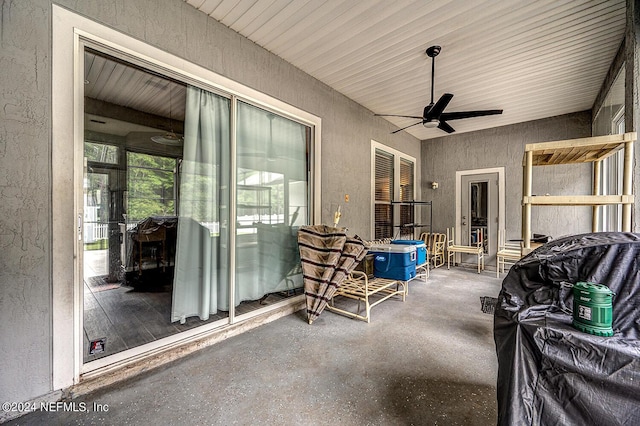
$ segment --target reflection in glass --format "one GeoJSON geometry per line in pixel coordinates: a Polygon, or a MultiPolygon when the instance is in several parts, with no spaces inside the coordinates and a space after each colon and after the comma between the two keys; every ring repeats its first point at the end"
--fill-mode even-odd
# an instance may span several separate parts
{"type": "Polygon", "coordinates": [[[128,197],[127,212],[129,220],[137,222],[152,216],[175,216],[175,180],[174,173],[177,163],[175,158],[144,154],[133,152],[127,152],[127,183],[128,197]]]}
{"type": "Polygon", "coordinates": [[[91,161],[100,163],[117,165],[118,163],[119,150],[117,146],[94,142],[85,141],[84,146],[84,155],[88,161],[91,161]]]}

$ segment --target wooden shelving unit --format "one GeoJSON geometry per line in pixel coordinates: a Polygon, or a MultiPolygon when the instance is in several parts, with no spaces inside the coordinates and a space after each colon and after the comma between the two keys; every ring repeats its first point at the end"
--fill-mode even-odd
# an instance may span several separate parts
{"type": "Polygon", "coordinates": [[[525,254],[530,251],[531,227],[531,206],[535,205],[544,206],[593,206],[594,210],[592,222],[592,231],[596,231],[598,227],[597,207],[603,205],[619,204],[623,206],[622,221],[622,230],[629,233],[631,229],[631,211],[634,201],[632,190],[633,160],[633,145],[638,135],[634,132],[622,134],[531,144],[526,144],[523,161],[523,198],[522,202],[523,210],[522,236],[525,254]],[[532,196],[532,170],[534,166],[547,166],[580,163],[594,163],[593,195],[532,196]],[[600,195],[599,179],[598,178],[602,160],[614,154],[620,150],[624,150],[623,193],[619,195],[600,195]]]}

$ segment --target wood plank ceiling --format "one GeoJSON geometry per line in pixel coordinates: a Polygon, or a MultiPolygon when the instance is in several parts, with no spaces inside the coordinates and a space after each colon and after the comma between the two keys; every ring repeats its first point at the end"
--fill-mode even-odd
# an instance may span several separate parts
{"type": "MultiPolygon", "coordinates": [[[[442,45],[442,51],[436,59],[435,98],[446,92],[455,94],[446,112],[484,109],[504,109],[503,115],[450,121],[458,133],[505,125],[591,109],[609,67],[623,39],[625,24],[625,0],[419,0],[183,0],[191,5],[362,105],[375,113],[420,116],[430,97],[431,61],[424,52],[431,45],[442,45]]],[[[418,125],[405,130],[422,140],[447,135],[439,129],[428,129],[418,125]]],[[[401,118],[388,118],[399,127],[407,126],[416,120],[401,118]]]]}

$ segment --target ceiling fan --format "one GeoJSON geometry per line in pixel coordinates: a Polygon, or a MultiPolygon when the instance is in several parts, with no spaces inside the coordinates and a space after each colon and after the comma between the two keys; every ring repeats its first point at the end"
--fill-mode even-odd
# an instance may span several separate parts
{"type": "Polygon", "coordinates": [[[441,51],[441,46],[431,46],[426,50],[426,54],[432,58],[431,98],[430,104],[425,107],[422,116],[414,116],[387,114],[373,114],[376,116],[410,118],[419,119],[420,121],[410,125],[391,132],[393,134],[422,123],[427,128],[438,128],[448,133],[452,133],[456,131],[446,121],[468,118],[483,116],[502,114],[503,110],[485,110],[457,112],[443,112],[453,97],[453,94],[447,93],[443,94],[438,101],[434,104],[434,86],[435,64],[435,58],[441,51]]]}
{"type": "Polygon", "coordinates": [[[151,139],[153,142],[164,145],[175,146],[181,146],[184,142],[184,137],[174,132],[172,126],[173,119],[172,118],[172,86],[170,81],[167,85],[169,89],[169,131],[162,135],[151,136],[151,139]]]}

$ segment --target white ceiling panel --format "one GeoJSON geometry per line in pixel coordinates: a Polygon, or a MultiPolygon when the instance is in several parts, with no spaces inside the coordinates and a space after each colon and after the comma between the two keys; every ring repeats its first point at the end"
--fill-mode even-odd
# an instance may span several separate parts
{"type": "MultiPolygon", "coordinates": [[[[466,132],[584,110],[591,108],[612,60],[623,39],[625,23],[625,0],[501,0],[326,0],[184,0],[189,4],[342,93],[375,113],[420,116],[430,99],[431,59],[424,53],[430,45],[441,45],[443,50],[436,59],[435,98],[447,92],[455,95],[445,112],[490,109],[505,109],[503,115],[450,121],[457,132],[466,132]]],[[[443,131],[418,125],[405,130],[421,140],[445,135],[443,131]]],[[[412,119],[388,118],[400,128],[412,124],[412,119]]]]}

